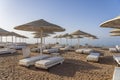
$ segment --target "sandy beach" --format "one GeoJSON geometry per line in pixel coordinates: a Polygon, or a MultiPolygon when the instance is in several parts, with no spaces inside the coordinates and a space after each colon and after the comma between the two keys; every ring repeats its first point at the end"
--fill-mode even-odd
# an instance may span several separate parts
{"type": "MultiPolygon", "coordinates": [[[[94,48],[94,50],[98,51],[102,53],[104,53],[103,54],[100,59],[100,61],[99,63],[89,62],[86,61],[86,56],[88,56],[84,54],[80,54],[73,52],[75,51],[61,52],[61,56],[63,56],[65,60],[63,64],[59,65],[57,65],[49,69],[49,71],[43,70],[41,69],[37,69],[33,66],[29,68],[23,67],[18,65],[18,62],[21,58],[22,60],[22,52],[20,51],[15,52],[17,53],[11,54],[6,54],[0,55],[0,80],[111,80],[113,75],[114,68],[116,65],[114,61],[113,60],[112,55],[113,53],[108,52],[108,50],[103,50],[100,48],[94,48]]],[[[32,53],[32,55],[36,55],[39,53],[32,53]]]]}

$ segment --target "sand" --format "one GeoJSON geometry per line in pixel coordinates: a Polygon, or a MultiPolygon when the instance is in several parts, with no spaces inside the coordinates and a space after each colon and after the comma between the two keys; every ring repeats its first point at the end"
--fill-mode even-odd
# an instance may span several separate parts
{"type": "MultiPolygon", "coordinates": [[[[72,51],[65,52],[63,53],[62,51],[62,55],[65,59],[64,63],[60,65],[57,65],[49,69],[49,71],[38,69],[37,69],[33,66],[29,68],[23,67],[18,65],[18,62],[21,58],[22,60],[22,53],[23,52],[19,51],[13,54],[10,54],[0,55],[0,80],[111,80],[113,75],[114,68],[116,65],[114,61],[113,60],[112,55],[113,53],[108,52],[108,50],[103,50],[100,48],[98,48],[94,49],[104,54],[101,56],[100,61],[99,63],[89,62],[86,61],[86,56],[88,55],[82,54],[78,54],[72,51]]],[[[37,55],[37,53],[32,53],[32,55],[37,55]]]]}

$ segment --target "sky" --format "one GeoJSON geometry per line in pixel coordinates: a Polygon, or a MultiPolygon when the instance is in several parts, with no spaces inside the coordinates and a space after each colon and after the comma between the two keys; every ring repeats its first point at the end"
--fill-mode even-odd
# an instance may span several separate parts
{"type": "MultiPolygon", "coordinates": [[[[99,39],[95,40],[91,40],[86,38],[81,39],[81,44],[87,44],[85,43],[96,45],[115,45],[119,43],[120,43],[119,36],[117,37],[111,37],[109,33],[112,29],[108,28],[102,28],[101,29],[100,24],[105,21],[113,18],[120,15],[120,4],[119,6],[120,0],[1,0],[0,3],[0,28],[2,28],[9,31],[13,31],[26,36],[30,38],[27,41],[27,42],[32,43],[36,42],[36,39],[32,38],[34,36],[29,32],[25,31],[15,30],[14,27],[19,25],[23,24],[36,20],[43,19],[47,21],[58,25],[66,29],[66,31],[65,32],[57,33],[58,34],[66,33],[70,33],[75,31],[79,29],[80,30],[96,35],[99,39]]],[[[55,43],[55,39],[49,38],[47,38],[47,42],[50,43],[54,41],[55,43]]],[[[76,40],[73,41],[76,43],[76,40]]],[[[65,42],[64,39],[63,42],[65,42]]]]}

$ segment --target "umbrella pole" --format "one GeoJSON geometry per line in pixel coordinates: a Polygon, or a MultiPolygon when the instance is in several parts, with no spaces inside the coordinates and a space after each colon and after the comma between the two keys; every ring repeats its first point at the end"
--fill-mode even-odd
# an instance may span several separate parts
{"type": "Polygon", "coordinates": [[[44,38],[44,45],[45,43],[45,36],[44,38]]]}
{"type": "Polygon", "coordinates": [[[43,31],[41,29],[41,45],[40,50],[40,54],[42,54],[42,37],[43,31]]]}
{"type": "Polygon", "coordinates": [[[6,37],[6,43],[7,41],[7,35],[6,37]]]}
{"type": "Polygon", "coordinates": [[[16,35],[15,37],[15,44],[16,42],[16,35]]]}
{"type": "Polygon", "coordinates": [[[80,39],[78,37],[78,48],[79,50],[80,39]]]}
{"type": "Polygon", "coordinates": [[[37,39],[37,45],[38,43],[38,37],[37,39]]]}
{"type": "Polygon", "coordinates": [[[71,40],[71,47],[72,45],[72,38],[71,40]]]}
{"type": "Polygon", "coordinates": [[[1,43],[2,41],[2,35],[1,37],[1,43]]]}
{"type": "Polygon", "coordinates": [[[12,44],[13,42],[13,35],[12,37],[12,44]]]}
{"type": "Polygon", "coordinates": [[[68,37],[67,39],[67,46],[68,44],[68,37]]]}
{"type": "Polygon", "coordinates": [[[62,45],[62,38],[60,38],[60,42],[62,45]]]}
{"type": "Polygon", "coordinates": [[[57,37],[56,39],[56,44],[57,42],[57,37]]]}

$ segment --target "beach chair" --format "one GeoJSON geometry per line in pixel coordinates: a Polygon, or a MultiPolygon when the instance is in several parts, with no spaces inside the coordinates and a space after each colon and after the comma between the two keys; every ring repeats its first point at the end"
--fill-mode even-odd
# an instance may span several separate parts
{"type": "Polygon", "coordinates": [[[5,48],[0,48],[0,54],[4,54],[11,53],[15,53],[17,51],[15,49],[5,48]]]}
{"type": "Polygon", "coordinates": [[[43,53],[54,53],[59,51],[59,49],[57,48],[50,48],[52,49],[47,49],[43,50],[43,53]]]}
{"type": "Polygon", "coordinates": [[[2,42],[0,42],[0,48],[2,48],[6,46],[6,43],[2,42]]]}
{"type": "Polygon", "coordinates": [[[116,47],[116,48],[118,52],[120,52],[120,48],[117,44],[116,47]]]}
{"type": "Polygon", "coordinates": [[[120,80],[120,67],[115,67],[113,75],[113,79],[111,80],[120,80]]]}
{"type": "Polygon", "coordinates": [[[35,67],[38,68],[47,69],[60,63],[62,64],[64,60],[63,57],[58,56],[60,57],[56,56],[55,57],[51,57],[46,59],[35,62],[35,67]]]}
{"type": "Polygon", "coordinates": [[[53,48],[59,48],[57,49],[62,48],[66,47],[65,46],[65,45],[60,44],[62,45],[59,44],[52,47],[53,48]]]}
{"type": "Polygon", "coordinates": [[[93,50],[93,49],[84,49],[83,52],[83,54],[89,54],[94,51],[93,50]]]}
{"type": "Polygon", "coordinates": [[[39,60],[45,59],[51,57],[48,55],[38,55],[33,57],[32,57],[19,60],[19,65],[23,66],[28,67],[32,65],[34,65],[35,62],[39,60]]]}
{"type": "Polygon", "coordinates": [[[112,52],[120,52],[120,48],[117,44],[115,47],[116,48],[109,48],[109,51],[112,52]]]}
{"type": "Polygon", "coordinates": [[[115,48],[109,48],[109,52],[117,52],[119,51],[115,48]]]}
{"type": "Polygon", "coordinates": [[[118,53],[119,54],[115,54],[114,53],[113,58],[117,64],[118,67],[120,64],[120,54],[118,53]]]}
{"type": "Polygon", "coordinates": [[[77,53],[83,53],[83,50],[85,49],[78,49],[74,51],[77,53]]]}
{"type": "Polygon", "coordinates": [[[98,62],[99,61],[100,53],[93,53],[93,52],[89,54],[86,59],[88,60],[86,61],[98,62]]]}
{"type": "Polygon", "coordinates": [[[63,48],[58,48],[62,51],[67,51],[71,49],[71,46],[67,46],[63,48]]]}

